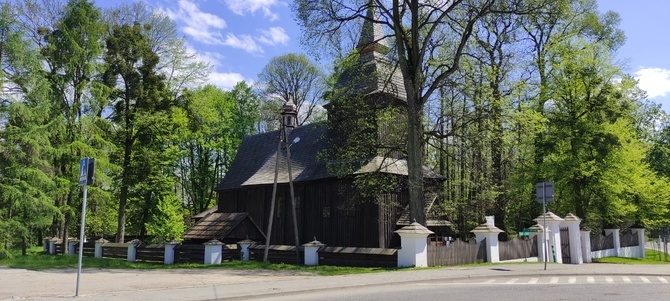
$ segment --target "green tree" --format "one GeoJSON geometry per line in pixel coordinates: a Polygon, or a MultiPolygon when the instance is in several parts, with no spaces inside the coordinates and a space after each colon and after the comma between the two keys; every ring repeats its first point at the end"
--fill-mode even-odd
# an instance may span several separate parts
{"type": "Polygon", "coordinates": [[[78,160],[84,156],[92,156],[94,152],[83,131],[90,119],[85,118],[87,105],[92,103],[88,93],[94,84],[93,78],[99,74],[101,65],[99,58],[102,52],[102,42],[103,26],[100,20],[100,11],[91,3],[84,0],[70,0],[64,8],[64,15],[51,31],[44,32],[44,37],[47,42],[42,49],[47,66],[47,70],[52,92],[50,96],[54,104],[53,116],[64,116],[63,122],[51,133],[55,148],[60,149],[54,159],[58,189],[57,203],[63,215],[59,231],[63,240],[64,250],[68,247],[66,243],[72,223],[77,211],[79,190],[77,186],[78,160]]]}
{"type": "Polygon", "coordinates": [[[298,118],[298,125],[302,125],[313,120],[318,120],[322,114],[318,111],[320,100],[324,91],[324,76],[317,66],[313,63],[303,54],[291,53],[284,55],[272,58],[259,75],[259,85],[263,96],[266,101],[272,101],[279,100],[281,105],[291,100],[297,106],[298,118]]]}
{"type": "Polygon", "coordinates": [[[126,209],[131,189],[142,179],[142,175],[136,167],[142,164],[141,158],[135,157],[135,152],[142,139],[151,140],[152,130],[158,129],[169,130],[172,126],[166,126],[161,122],[169,119],[161,114],[168,114],[174,104],[170,100],[164,81],[164,77],[156,72],[156,66],[160,58],[151,49],[146,36],[142,32],[143,25],[137,24],[131,25],[115,26],[112,33],[106,40],[107,52],[105,56],[106,70],[104,76],[104,82],[109,88],[113,89],[110,98],[113,109],[112,121],[116,123],[116,142],[121,153],[116,157],[117,163],[121,167],[117,231],[117,242],[124,242],[126,219],[126,209]]]}
{"type": "Polygon", "coordinates": [[[180,153],[177,172],[180,176],[180,186],[184,200],[192,214],[196,214],[209,208],[216,200],[214,187],[227,171],[235,156],[236,151],[244,136],[253,133],[255,122],[258,118],[257,109],[257,99],[245,82],[240,82],[230,91],[223,91],[211,85],[192,91],[186,91],[181,99],[180,104],[183,113],[180,118],[183,131],[180,135],[183,140],[179,145],[180,153]]]}
{"type": "Polygon", "coordinates": [[[41,60],[36,47],[32,47],[30,41],[25,39],[25,32],[19,21],[16,10],[7,3],[2,3],[0,8],[0,168],[0,258],[8,255],[5,249],[19,243],[25,256],[26,248],[36,242],[35,233],[39,238],[59,213],[53,202],[53,192],[55,187],[50,160],[54,153],[48,134],[56,121],[50,119],[51,104],[47,98],[49,85],[41,70],[41,60]]]}
{"type": "Polygon", "coordinates": [[[417,0],[388,2],[379,0],[351,1],[295,1],[294,8],[297,14],[299,23],[304,29],[303,42],[316,51],[327,41],[327,37],[339,33],[342,29],[356,24],[353,20],[366,19],[387,29],[394,42],[395,53],[394,58],[403,76],[407,102],[407,112],[408,148],[407,157],[409,177],[410,216],[423,225],[426,221],[424,206],[422,163],[424,130],[423,126],[424,106],[434,94],[456,71],[463,56],[465,47],[471,39],[475,23],[494,9],[503,12],[528,11],[521,7],[522,2],[514,1],[499,7],[495,6],[498,2],[494,0],[468,1],[423,1],[417,0]],[[444,48],[447,43],[452,46],[448,56],[440,57],[439,61],[428,59],[437,55],[438,49],[444,48]],[[376,19],[366,14],[369,10],[375,11],[376,19]],[[452,34],[453,40],[443,39],[447,32],[452,34]]]}

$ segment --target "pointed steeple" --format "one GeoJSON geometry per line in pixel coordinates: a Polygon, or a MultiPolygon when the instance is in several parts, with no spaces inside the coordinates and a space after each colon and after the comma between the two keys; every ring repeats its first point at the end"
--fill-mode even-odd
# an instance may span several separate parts
{"type": "Polygon", "coordinates": [[[382,24],[378,22],[379,18],[379,7],[371,0],[368,5],[367,11],[361,29],[361,34],[356,49],[359,55],[358,60],[356,64],[343,71],[335,86],[338,89],[343,89],[352,94],[368,96],[375,95],[386,95],[389,100],[396,99],[402,101],[406,101],[406,96],[403,79],[398,69],[394,66],[387,56],[390,50],[382,24]]]}
{"type": "Polygon", "coordinates": [[[360,38],[356,47],[361,53],[367,52],[372,50],[384,54],[388,53],[389,48],[383,28],[381,24],[376,22],[379,18],[377,11],[377,7],[372,4],[371,0],[362,26],[360,38]]]}

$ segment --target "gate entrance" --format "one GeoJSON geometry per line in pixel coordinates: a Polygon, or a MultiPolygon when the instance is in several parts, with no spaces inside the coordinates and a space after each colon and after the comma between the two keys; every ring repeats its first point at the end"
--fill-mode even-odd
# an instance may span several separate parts
{"type": "Polygon", "coordinates": [[[569,236],[569,228],[565,227],[566,228],[560,228],[561,249],[562,257],[562,263],[571,263],[570,245],[569,236]]]}

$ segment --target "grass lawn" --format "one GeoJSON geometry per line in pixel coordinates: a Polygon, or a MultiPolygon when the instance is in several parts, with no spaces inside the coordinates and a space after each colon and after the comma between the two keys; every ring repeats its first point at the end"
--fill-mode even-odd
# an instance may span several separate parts
{"type": "MultiPolygon", "coordinates": [[[[651,249],[646,249],[646,258],[634,258],[612,257],[606,257],[592,260],[597,263],[610,263],[633,264],[670,264],[670,261],[666,261],[665,253],[661,252],[655,251],[651,249]]],[[[668,256],[668,260],[670,260],[670,256],[668,256]]]]}
{"type": "MultiPolygon", "coordinates": [[[[302,265],[286,264],[282,263],[278,264],[253,261],[241,261],[237,260],[216,265],[209,265],[193,263],[167,265],[157,262],[129,262],[123,259],[109,258],[99,258],[83,257],[81,265],[85,268],[114,269],[228,269],[271,270],[292,271],[317,274],[318,275],[335,275],[369,273],[399,270],[406,270],[409,268],[377,268],[355,267],[322,266],[310,267],[302,265]]],[[[57,269],[62,268],[72,268],[76,269],[78,264],[78,257],[75,255],[54,255],[44,254],[41,247],[36,247],[28,250],[26,257],[21,255],[20,250],[11,250],[12,258],[4,259],[0,259],[0,266],[33,270],[57,269]]]]}

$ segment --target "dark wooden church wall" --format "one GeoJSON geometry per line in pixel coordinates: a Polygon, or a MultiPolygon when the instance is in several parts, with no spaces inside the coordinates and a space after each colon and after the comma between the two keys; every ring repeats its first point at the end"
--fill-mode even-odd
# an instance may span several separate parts
{"type": "MultiPolygon", "coordinates": [[[[401,211],[396,205],[406,203],[406,200],[399,200],[397,194],[386,194],[376,202],[369,200],[365,202],[354,200],[353,206],[346,204],[343,193],[348,191],[347,182],[337,179],[326,180],[295,184],[295,192],[300,244],[316,239],[330,246],[365,247],[388,247],[396,229],[395,224],[401,211]]],[[[267,232],[268,219],[272,194],[272,185],[243,187],[241,189],[219,193],[219,212],[247,212],[263,232],[267,232]]],[[[280,244],[291,245],[295,244],[289,190],[287,184],[280,184],[278,188],[271,240],[271,244],[280,244]]]]}

